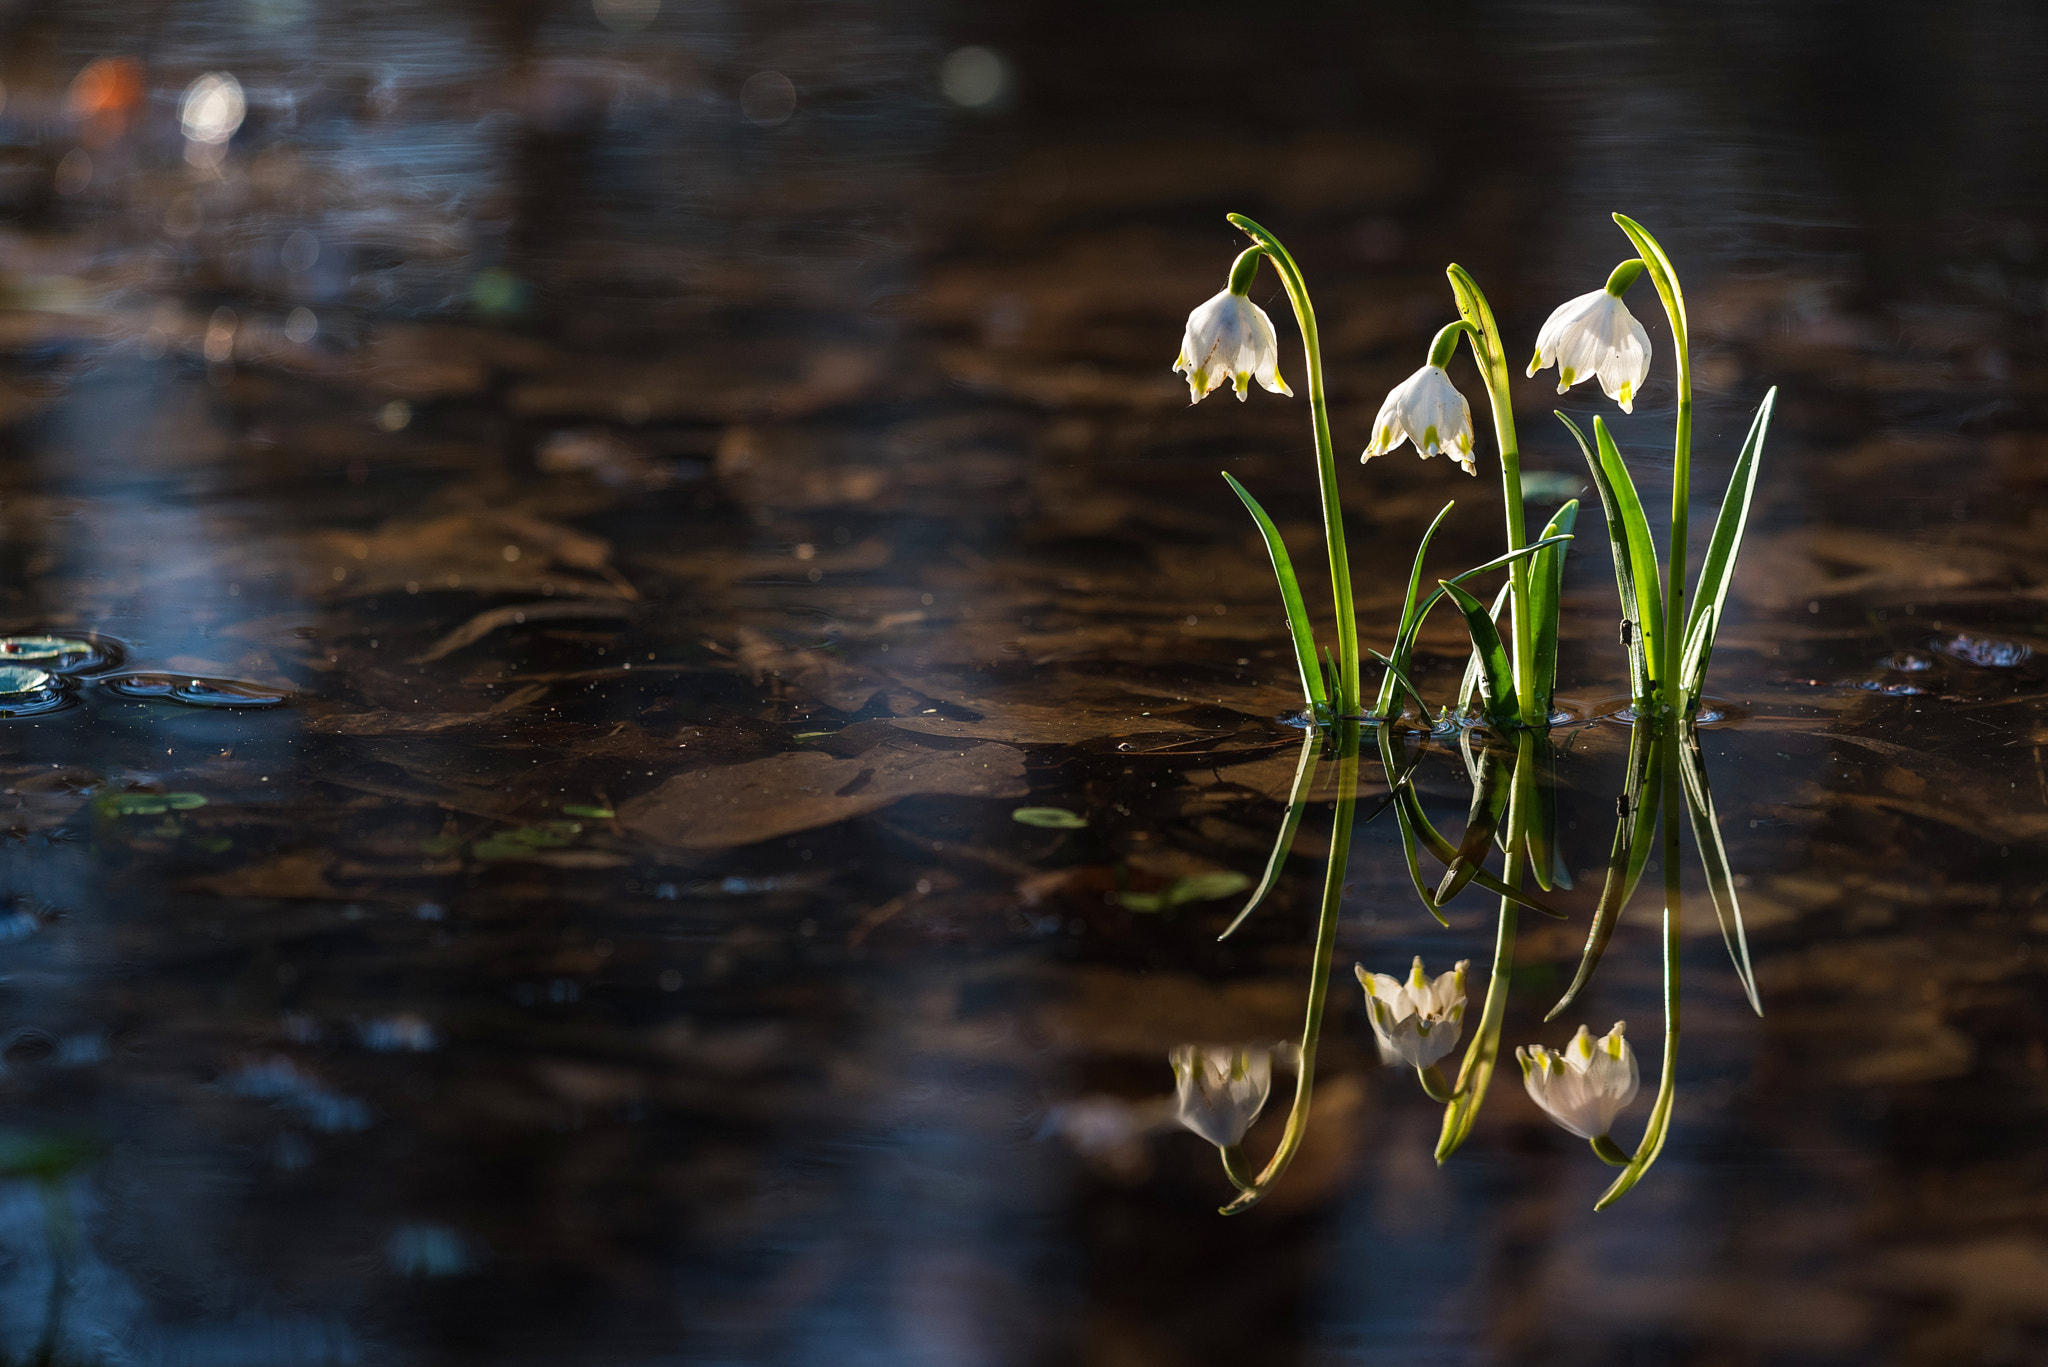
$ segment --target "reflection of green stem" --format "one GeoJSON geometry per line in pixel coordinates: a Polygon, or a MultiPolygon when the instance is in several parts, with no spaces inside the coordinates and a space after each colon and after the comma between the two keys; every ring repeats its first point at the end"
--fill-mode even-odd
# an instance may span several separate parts
{"type": "Polygon", "coordinates": [[[1233,213],[1226,218],[1263,248],[1279,274],[1294,311],[1305,350],[1313,430],[1316,445],[1325,530],[1337,620],[1337,713],[1345,719],[1359,715],[1360,668],[1352,590],[1316,319],[1302,273],[1286,249],[1273,234],[1245,216],[1233,213]]]}
{"type": "MultiPolygon", "coordinates": [[[[1503,895],[1500,905],[1496,949],[1481,1019],[1461,1066],[1453,1100],[1447,1107],[1435,1156],[1439,1164],[1449,1158],[1468,1136],[1491,1081],[1498,1059],[1501,1033],[1512,974],[1518,915],[1517,901],[1503,895]]],[[[1507,887],[1518,890],[1532,809],[1533,785],[1511,780],[1506,824],[1507,836],[1503,881],[1507,887]]],[[[1518,744],[1517,769],[1534,764],[1536,734],[1524,731],[1518,744]]]]}
{"type": "MultiPolygon", "coordinates": [[[[1471,326],[1472,351],[1488,393],[1502,470],[1508,550],[1515,551],[1527,545],[1527,533],[1517,435],[1515,430],[1506,357],[1490,305],[1470,274],[1455,263],[1447,269],[1462,319],[1471,326]]],[[[1510,568],[1513,606],[1512,649],[1518,707],[1523,725],[1547,726],[1548,699],[1538,699],[1534,657],[1535,625],[1531,616],[1528,562],[1517,559],[1510,568]]]]}
{"type": "Polygon", "coordinates": [[[1659,728],[1662,775],[1662,819],[1665,896],[1663,948],[1665,1037],[1658,1093],[1643,1137],[1627,1166],[1596,1203],[1595,1210],[1605,1209],[1636,1184],[1660,1154],[1666,1140],[1675,1099],[1676,1065],[1680,1031],[1680,968],[1681,906],[1677,726],[1668,724],[1659,728]]]}
{"type": "Polygon", "coordinates": [[[71,1273],[72,1255],[76,1234],[68,1195],[61,1178],[39,1181],[39,1192],[45,1208],[45,1220],[52,1261],[52,1280],[47,1299],[44,1328],[31,1361],[32,1367],[49,1367],[55,1360],[71,1273]]]}
{"type": "MultiPolygon", "coordinates": [[[[1468,1136],[1494,1073],[1513,964],[1518,915],[1517,903],[1503,896],[1500,903],[1495,954],[1481,1019],[1461,1065],[1455,1088],[1456,1099],[1447,1106],[1435,1156],[1439,1164],[1449,1158],[1468,1136]]],[[[1504,881],[1513,887],[1519,884],[1521,856],[1519,849],[1507,856],[1504,881]]]]}
{"type": "Polygon", "coordinates": [[[1271,892],[1291,851],[1313,782],[1321,739],[1320,733],[1311,728],[1305,735],[1286,813],[1263,876],[1243,907],[1227,928],[1217,937],[1220,942],[1234,933],[1271,892]]]}
{"type": "Polygon", "coordinates": [[[1337,721],[1339,749],[1339,788],[1315,946],[1304,1028],[1299,1051],[1296,1093],[1279,1146],[1263,1170],[1247,1183],[1231,1170],[1230,1154],[1225,1153],[1225,1169],[1243,1193],[1220,1210],[1225,1215],[1237,1214],[1257,1204],[1286,1171],[1305,1137],[1311,1102],[1317,1051],[1329,987],[1354,814],[1359,766],[1359,726],[1355,721],[1337,721]]]}

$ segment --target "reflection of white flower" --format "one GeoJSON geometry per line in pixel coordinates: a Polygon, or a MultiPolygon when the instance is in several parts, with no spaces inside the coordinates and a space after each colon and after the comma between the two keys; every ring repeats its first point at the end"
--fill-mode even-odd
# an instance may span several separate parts
{"type": "Polygon", "coordinates": [[[1239,401],[1245,400],[1250,380],[1256,378],[1267,391],[1292,396],[1291,390],[1277,372],[1277,337],[1268,315],[1245,296],[1226,289],[1196,308],[1189,316],[1180,353],[1173,370],[1187,373],[1193,403],[1228,383],[1234,383],[1239,401]]]}
{"type": "Polygon", "coordinates": [[[1535,353],[1527,372],[1531,377],[1554,363],[1559,369],[1558,394],[1596,375],[1605,394],[1631,413],[1633,398],[1648,374],[1652,354],[1647,333],[1618,296],[1603,288],[1560,304],[1540,330],[1535,353]]]}
{"type": "Polygon", "coordinates": [[[1271,1090],[1273,1047],[1218,1046],[1185,1044],[1172,1049],[1168,1057],[1177,1081],[1178,1119],[1184,1126],[1221,1148],[1239,1143],[1266,1103],[1271,1090]]]}
{"type": "Polygon", "coordinates": [[[1617,1022],[1606,1036],[1594,1041],[1583,1024],[1565,1050],[1556,1054],[1539,1045],[1517,1048],[1528,1094],[1563,1127],[1584,1139],[1596,1139],[1607,1134],[1617,1114],[1635,1097],[1639,1086],[1638,1066],[1632,1050],[1624,1037],[1625,1023],[1617,1022]]]}
{"type": "Polygon", "coordinates": [[[1362,462],[1396,449],[1404,440],[1411,441],[1424,459],[1445,451],[1471,474],[1476,474],[1473,455],[1474,435],[1469,405],[1440,365],[1427,364],[1390,392],[1374,422],[1374,438],[1361,457],[1362,462]]]}
{"type": "Polygon", "coordinates": [[[1424,1070],[1450,1053],[1460,1038],[1466,1002],[1465,974],[1470,961],[1459,961],[1452,970],[1431,981],[1424,973],[1422,958],[1415,957],[1409,978],[1404,985],[1388,975],[1367,972],[1359,965],[1354,970],[1367,996],[1372,1027],[1386,1059],[1424,1070]]]}

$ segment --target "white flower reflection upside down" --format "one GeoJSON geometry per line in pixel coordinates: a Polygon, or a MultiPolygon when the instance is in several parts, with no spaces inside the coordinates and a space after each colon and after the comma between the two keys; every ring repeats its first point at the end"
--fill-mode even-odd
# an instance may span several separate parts
{"type": "Polygon", "coordinates": [[[1517,1048],[1528,1095],[1563,1128],[1582,1138],[1596,1141],[1607,1135],[1617,1114],[1633,1100],[1640,1084],[1636,1059],[1624,1036],[1625,1022],[1617,1022],[1607,1034],[1595,1042],[1584,1025],[1562,1052],[1553,1052],[1540,1045],[1517,1048]]]}
{"type": "Polygon", "coordinates": [[[1473,452],[1475,439],[1469,404],[1440,364],[1426,364],[1389,393],[1374,422],[1372,441],[1361,457],[1362,462],[1395,450],[1404,441],[1410,441],[1424,459],[1445,451],[1470,474],[1476,475],[1473,452]]]}
{"type": "Polygon", "coordinates": [[[1273,1046],[1254,1047],[1183,1044],[1170,1051],[1168,1058],[1177,1082],[1177,1119],[1187,1128],[1222,1149],[1239,1144],[1260,1113],[1271,1092],[1273,1046]]]}
{"type": "Polygon", "coordinates": [[[1604,287],[1561,304],[1543,325],[1527,373],[1531,377],[1553,364],[1558,366],[1560,395],[1587,379],[1597,377],[1605,394],[1629,414],[1634,398],[1648,374],[1652,355],[1648,335],[1612,287],[1604,287]]]}
{"type": "Polygon", "coordinates": [[[1452,970],[1438,976],[1433,982],[1425,975],[1422,958],[1416,957],[1406,984],[1384,974],[1370,973],[1360,965],[1354,971],[1367,997],[1371,1026],[1387,1061],[1404,1063],[1418,1069],[1427,1069],[1449,1054],[1460,1039],[1467,998],[1465,979],[1469,961],[1459,961],[1452,970]]]}
{"type": "Polygon", "coordinates": [[[1227,288],[1190,312],[1181,349],[1173,370],[1187,375],[1193,403],[1199,403],[1207,394],[1233,383],[1240,402],[1246,400],[1249,383],[1254,377],[1267,391],[1292,397],[1292,391],[1277,372],[1278,349],[1276,335],[1268,314],[1244,295],[1227,288]]]}

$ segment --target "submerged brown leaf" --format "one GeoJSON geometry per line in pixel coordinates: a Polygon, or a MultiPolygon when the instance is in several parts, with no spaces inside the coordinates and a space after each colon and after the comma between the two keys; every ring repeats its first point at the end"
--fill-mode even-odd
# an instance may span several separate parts
{"type": "Polygon", "coordinates": [[[932,795],[984,798],[1015,798],[1027,795],[1022,752],[996,744],[935,748],[905,740],[873,747],[855,758],[840,758],[818,751],[792,751],[740,765],[700,769],[671,777],[656,790],[620,805],[617,820],[626,830],[660,845],[706,849],[744,845],[830,824],[882,809],[909,796],[932,795]]]}

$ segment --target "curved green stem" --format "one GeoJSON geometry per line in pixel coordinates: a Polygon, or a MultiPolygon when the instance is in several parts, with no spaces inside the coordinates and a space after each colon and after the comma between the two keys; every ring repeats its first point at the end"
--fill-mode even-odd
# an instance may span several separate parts
{"type": "Polygon", "coordinates": [[[1662,678],[1665,706],[1675,709],[1682,705],[1677,686],[1681,635],[1676,624],[1683,622],[1689,503],[1690,450],[1693,420],[1693,404],[1688,325],[1682,290],[1671,261],[1655,238],[1637,222],[1616,212],[1612,217],[1636,246],[1657,290],[1671,326],[1677,370],[1677,411],[1674,440],[1674,465],[1670,538],[1667,556],[1662,678]]]}
{"type": "Polygon", "coordinates": [[[1451,1084],[1443,1077],[1440,1068],[1433,1066],[1417,1070],[1419,1080],[1424,1091],[1432,1100],[1447,1104],[1454,1103],[1457,1099],[1457,1093],[1451,1084]]]}
{"type": "Polygon", "coordinates": [[[1657,1096],[1643,1137],[1625,1168],[1595,1204],[1595,1211],[1605,1209],[1635,1185],[1660,1154],[1668,1134],[1675,1096],[1677,1054],[1680,1034],[1680,958],[1682,923],[1680,898],[1677,727],[1666,724],[1658,738],[1665,748],[1662,757],[1662,854],[1664,862],[1665,900],[1663,946],[1665,1037],[1657,1096]]]}
{"type": "MultiPolygon", "coordinates": [[[[1520,550],[1528,543],[1517,434],[1515,430],[1506,357],[1491,307],[1470,274],[1454,263],[1447,270],[1463,321],[1471,326],[1472,350],[1488,392],[1502,471],[1508,550],[1520,550]]],[[[1518,704],[1524,725],[1545,725],[1549,714],[1548,698],[1540,698],[1534,660],[1535,624],[1532,619],[1527,562],[1518,560],[1511,566],[1513,659],[1518,704]]]]}
{"type": "Polygon", "coordinates": [[[1592,1150],[1604,1163],[1614,1167],[1627,1167],[1632,1160],[1608,1135],[1601,1135],[1589,1141],[1592,1150]]]}
{"type": "Polygon", "coordinates": [[[1301,271],[1276,236],[1242,214],[1227,214],[1228,221],[1252,238],[1273,262],[1293,307],[1306,355],[1309,397],[1317,453],[1325,532],[1337,618],[1337,659],[1338,671],[1336,709],[1340,717],[1351,718],[1359,714],[1360,665],[1357,644],[1357,628],[1318,333],[1313,307],[1301,271]]]}
{"type": "Polygon", "coordinates": [[[1242,1192],[1251,1190],[1254,1183],[1241,1145],[1219,1146],[1219,1153],[1227,1178],[1242,1192]]]}
{"type": "Polygon", "coordinates": [[[1224,1216],[1240,1213],[1257,1204],[1287,1170],[1305,1137],[1311,1104],[1317,1052],[1334,957],[1337,926],[1347,868],[1359,768],[1359,725],[1342,719],[1336,723],[1339,733],[1339,794],[1333,824],[1327,870],[1313,958],[1310,987],[1298,1062],[1296,1094],[1278,1148],[1263,1170],[1247,1184],[1240,1182],[1241,1195],[1219,1210],[1224,1216]]]}

